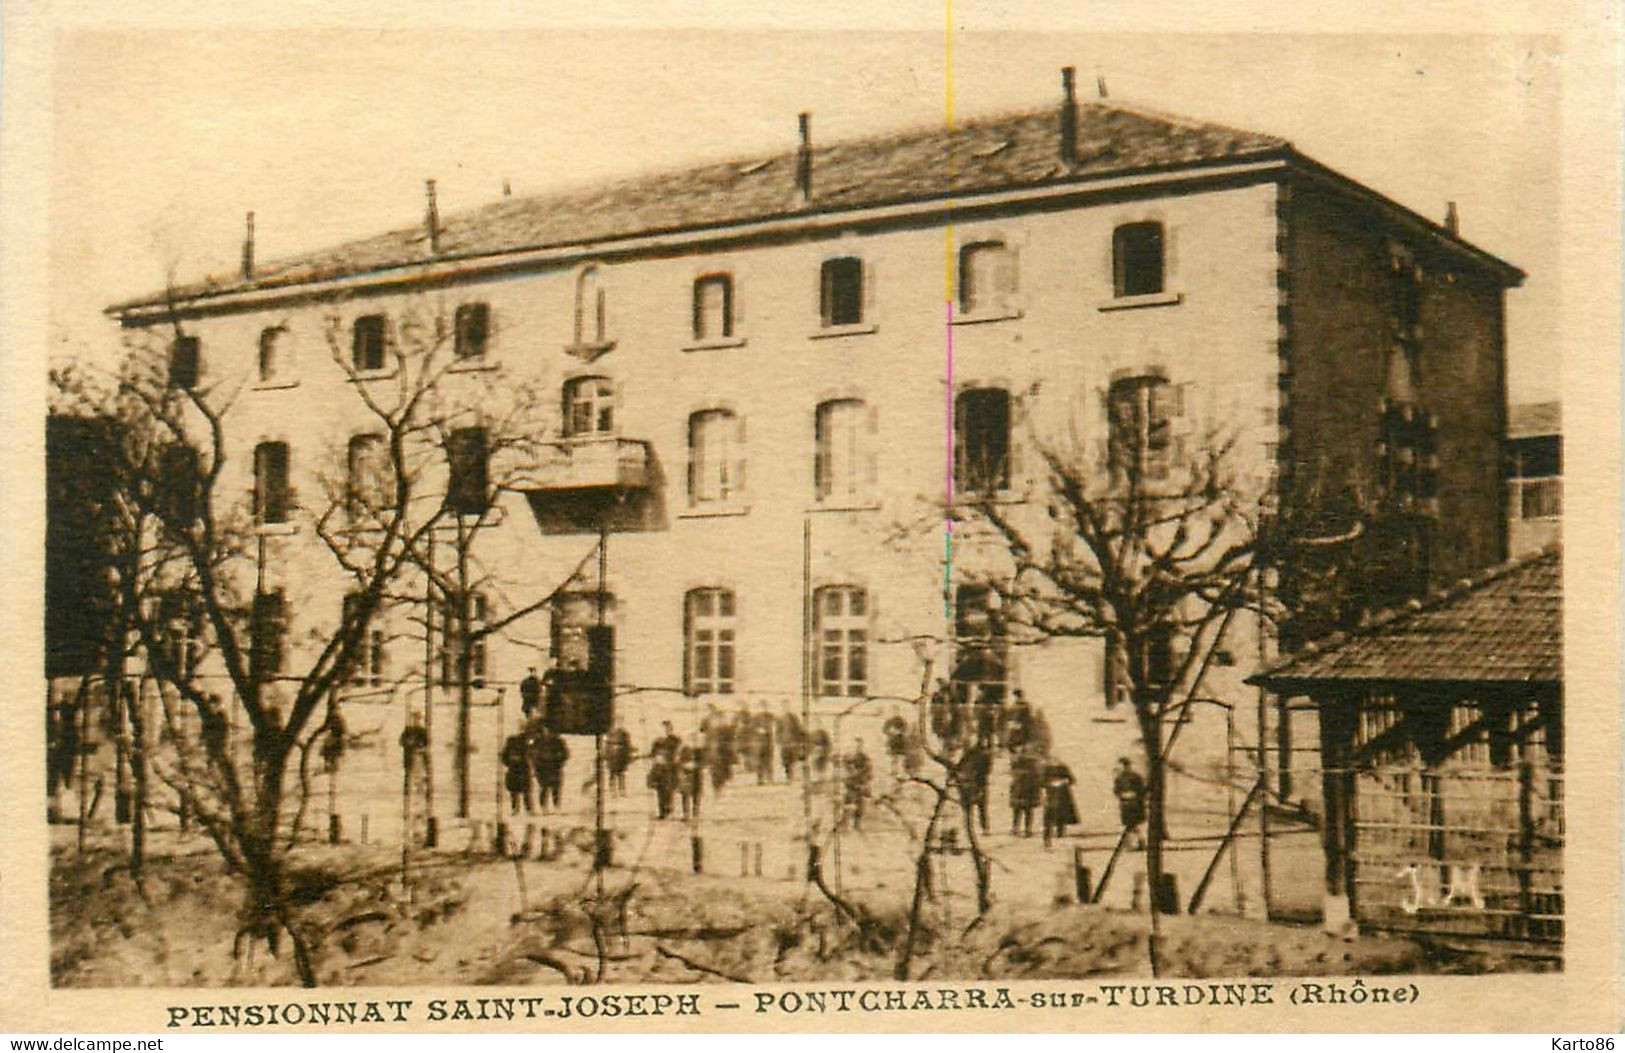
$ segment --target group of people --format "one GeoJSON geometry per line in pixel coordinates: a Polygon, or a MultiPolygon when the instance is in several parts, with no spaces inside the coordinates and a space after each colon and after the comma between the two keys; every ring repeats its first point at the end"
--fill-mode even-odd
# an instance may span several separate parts
{"type": "Polygon", "coordinates": [[[540,808],[541,812],[558,811],[562,806],[562,791],[564,767],[569,755],[568,747],[561,735],[533,716],[520,731],[505,740],[499,758],[504,768],[504,784],[509,796],[511,814],[518,815],[521,809],[528,814],[540,808]]]}

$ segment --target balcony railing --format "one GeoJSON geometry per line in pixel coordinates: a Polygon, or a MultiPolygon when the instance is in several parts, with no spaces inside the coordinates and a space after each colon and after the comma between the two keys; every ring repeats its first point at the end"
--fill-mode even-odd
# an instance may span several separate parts
{"type": "Polygon", "coordinates": [[[1562,479],[1558,476],[1537,478],[1515,479],[1509,480],[1509,513],[1512,518],[1524,520],[1561,518],[1562,479]]]}
{"type": "Polygon", "coordinates": [[[650,485],[649,447],[645,441],[612,437],[591,437],[565,440],[546,446],[538,460],[523,472],[515,488],[530,491],[559,492],[601,489],[644,489],[650,485]]]}

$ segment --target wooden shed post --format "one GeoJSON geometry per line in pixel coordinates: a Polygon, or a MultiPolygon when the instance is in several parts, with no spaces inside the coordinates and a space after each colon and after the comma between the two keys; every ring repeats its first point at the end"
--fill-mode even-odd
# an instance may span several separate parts
{"type": "Polygon", "coordinates": [[[1339,693],[1313,696],[1320,715],[1321,757],[1324,805],[1323,844],[1325,859],[1325,893],[1323,909],[1323,926],[1327,932],[1342,933],[1350,930],[1354,913],[1353,853],[1355,849],[1353,744],[1359,701],[1358,696],[1339,693]]]}

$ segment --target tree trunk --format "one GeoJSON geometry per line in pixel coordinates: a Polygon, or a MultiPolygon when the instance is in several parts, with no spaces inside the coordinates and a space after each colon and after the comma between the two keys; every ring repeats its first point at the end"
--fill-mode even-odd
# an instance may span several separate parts
{"type": "Polygon", "coordinates": [[[141,684],[139,680],[136,690],[127,697],[128,716],[132,738],[130,761],[133,777],[131,860],[132,876],[139,885],[143,875],[146,833],[146,811],[149,801],[149,777],[146,751],[147,741],[141,684]]]}

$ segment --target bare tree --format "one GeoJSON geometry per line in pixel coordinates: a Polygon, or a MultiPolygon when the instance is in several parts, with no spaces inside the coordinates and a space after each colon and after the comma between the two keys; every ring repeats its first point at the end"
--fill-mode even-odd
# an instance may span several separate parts
{"type": "MultiPolygon", "coordinates": [[[[79,368],[54,375],[56,411],[104,419],[114,434],[108,467],[113,483],[118,610],[160,691],[168,739],[174,746],[155,770],[216,845],[228,869],[245,883],[245,904],[236,944],[264,938],[275,951],[282,933],[288,934],[301,983],[316,983],[311,939],[295,918],[290,858],[299,824],[286,822],[289,779],[327,724],[318,718],[364,656],[373,622],[402,596],[437,531],[459,513],[444,483],[448,437],[497,413],[503,422],[538,417],[529,390],[481,370],[462,370],[452,326],[425,304],[416,302],[364,358],[338,338],[337,316],[329,328],[332,357],[344,375],[352,437],[331,453],[316,500],[303,509],[287,478],[287,450],[254,449],[253,488],[245,494],[232,462],[245,448],[233,439],[231,411],[244,381],[198,373],[195,342],[175,310],[167,326],[134,331],[118,373],[104,379],[79,368]],[[267,580],[271,544],[300,545],[301,570],[342,588],[347,600],[330,618],[310,617],[302,624],[267,580]],[[233,710],[247,719],[249,763],[241,767],[233,710]],[[284,536],[295,522],[307,523],[313,541],[284,536]]],[[[502,448],[514,460],[531,451],[516,438],[502,448]]],[[[457,664],[466,682],[470,631],[457,664]]]]}
{"type": "Polygon", "coordinates": [[[1009,502],[991,486],[967,486],[948,511],[968,545],[995,550],[999,559],[961,574],[992,590],[997,631],[1017,641],[1059,637],[1098,637],[1106,648],[1117,691],[1132,703],[1144,759],[1146,868],[1153,916],[1152,959],[1157,966],[1157,913],[1164,901],[1168,755],[1193,697],[1236,613],[1269,602],[1261,578],[1270,527],[1267,481],[1242,471],[1236,439],[1216,430],[1175,441],[1164,405],[1166,382],[1150,378],[1103,398],[1108,416],[1100,452],[1080,440],[1074,427],[1065,441],[1029,440],[1042,466],[1042,492],[1037,502],[1009,502]]]}

